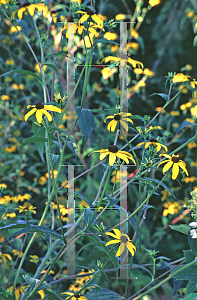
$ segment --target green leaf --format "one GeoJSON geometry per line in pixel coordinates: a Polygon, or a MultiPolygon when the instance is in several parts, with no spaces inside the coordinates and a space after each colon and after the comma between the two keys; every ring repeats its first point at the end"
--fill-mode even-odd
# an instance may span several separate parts
{"type": "Polygon", "coordinates": [[[92,132],[96,125],[93,114],[88,109],[84,109],[78,106],[77,108],[76,106],[76,113],[79,120],[79,125],[80,129],[83,134],[84,135],[82,140],[81,151],[83,152],[84,145],[85,145],[89,138],[92,132]]]}
{"type": "Polygon", "coordinates": [[[43,65],[47,66],[52,69],[60,75],[60,74],[56,66],[55,66],[52,64],[46,63],[41,66],[45,66],[43,65]]]}
{"type": "Polygon", "coordinates": [[[63,239],[62,235],[58,234],[56,231],[46,227],[34,225],[24,222],[17,222],[17,224],[10,224],[0,228],[0,231],[3,230],[18,228],[23,228],[23,229],[14,233],[8,237],[7,238],[4,242],[13,237],[14,236],[19,235],[23,233],[32,232],[38,232],[36,233],[51,235],[55,237],[61,239],[59,240],[63,240],[63,239]]]}
{"type": "Polygon", "coordinates": [[[178,128],[175,134],[175,135],[179,133],[182,129],[189,126],[193,126],[197,125],[196,123],[193,123],[185,120],[185,122],[184,120],[178,128]]]}
{"type": "Polygon", "coordinates": [[[185,224],[180,224],[182,225],[169,225],[171,229],[182,233],[187,235],[188,233],[191,229],[191,228],[190,226],[185,224]]]}
{"type": "MultiPolygon", "coordinates": [[[[32,290],[34,289],[37,284],[38,284],[40,280],[38,279],[33,278],[26,275],[22,275],[25,280],[30,286],[32,290]]],[[[45,281],[44,281],[40,286],[37,291],[48,288],[49,287],[51,286],[45,281]]]]}
{"type": "Polygon", "coordinates": [[[186,300],[197,300],[197,293],[193,293],[188,295],[183,299],[186,300]]]}
{"type": "Polygon", "coordinates": [[[68,136],[73,142],[75,142],[74,138],[70,135],[69,134],[67,131],[61,129],[56,127],[54,127],[50,128],[50,130],[51,134],[52,132],[56,131],[64,133],[64,135],[68,136]]]}
{"type": "Polygon", "coordinates": [[[20,145],[19,149],[19,153],[23,147],[28,144],[35,142],[43,143],[48,142],[48,139],[42,136],[34,136],[29,138],[28,138],[24,140],[24,142],[20,145]]]}
{"type": "MultiPolygon", "coordinates": [[[[36,125],[37,124],[33,123],[32,126],[31,132],[35,135],[33,136],[40,136],[44,138],[45,138],[45,135],[46,131],[45,127],[36,125]]],[[[44,156],[45,143],[41,141],[37,141],[36,143],[35,141],[37,149],[42,160],[44,163],[44,158],[43,154],[44,156]]]]}
{"type": "Polygon", "coordinates": [[[195,256],[196,258],[197,254],[197,239],[196,238],[192,238],[190,234],[190,232],[188,232],[188,241],[191,249],[195,256]]]}
{"type": "Polygon", "coordinates": [[[183,250],[185,259],[186,259],[186,263],[188,263],[192,262],[195,258],[195,256],[191,250],[183,250]]]}
{"type": "Polygon", "coordinates": [[[18,70],[13,70],[5,73],[0,76],[0,78],[4,76],[11,75],[9,74],[16,73],[26,75],[30,75],[37,79],[41,84],[43,86],[42,80],[39,76],[34,73],[30,71],[21,69],[16,69],[18,70]]]}
{"type": "MultiPolygon", "coordinates": [[[[59,159],[59,155],[51,154],[52,158],[52,164],[56,164],[54,163],[59,159]]],[[[49,152],[48,155],[49,159],[50,157],[49,156],[49,152]]]]}
{"type": "Polygon", "coordinates": [[[189,281],[186,288],[186,295],[188,295],[196,291],[197,287],[197,285],[196,281],[189,281]]]}
{"type": "Polygon", "coordinates": [[[16,34],[13,39],[13,42],[20,34],[21,32],[22,33],[27,37],[29,38],[28,33],[28,25],[26,21],[22,20],[17,20],[18,26],[22,27],[21,28],[20,33],[18,31],[16,34]]]}
{"type": "MultiPolygon", "coordinates": [[[[190,266],[183,270],[173,276],[176,280],[184,280],[195,281],[193,280],[197,281],[197,265],[194,265],[190,266]]],[[[185,265],[181,265],[183,266],[179,266],[170,273],[170,275],[174,275],[172,274],[177,271],[185,265]]]]}
{"type": "Polygon", "coordinates": [[[150,97],[156,95],[160,96],[161,97],[166,101],[168,101],[168,95],[163,93],[154,93],[149,96],[150,97]]]}
{"type": "Polygon", "coordinates": [[[91,291],[84,295],[88,300],[122,300],[126,298],[123,298],[118,294],[113,291],[110,290],[106,288],[101,288],[100,290],[96,292],[95,290],[91,291]]]}
{"type": "Polygon", "coordinates": [[[84,212],[84,217],[86,225],[90,225],[98,223],[96,221],[96,223],[94,222],[97,216],[97,212],[95,215],[91,223],[92,224],[89,224],[95,212],[95,209],[94,211],[89,208],[86,208],[84,212]]]}
{"type": "Polygon", "coordinates": [[[57,57],[56,56],[58,57],[60,55],[66,57],[67,57],[67,52],[65,51],[58,51],[60,52],[53,53],[46,56],[45,57],[45,58],[53,56],[57,57]]]}

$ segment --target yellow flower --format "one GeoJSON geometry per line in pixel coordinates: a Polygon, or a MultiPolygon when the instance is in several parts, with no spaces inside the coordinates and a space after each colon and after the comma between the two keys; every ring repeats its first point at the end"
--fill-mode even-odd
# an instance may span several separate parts
{"type": "Polygon", "coordinates": [[[6,100],[10,100],[10,97],[7,95],[3,95],[0,97],[2,98],[0,99],[5,101],[6,100]]]}
{"type": "Polygon", "coordinates": [[[80,290],[82,286],[80,283],[77,283],[70,285],[69,288],[70,291],[76,292],[80,290]]]}
{"type": "Polygon", "coordinates": [[[128,164],[129,162],[129,160],[131,160],[136,164],[134,159],[132,155],[129,153],[125,151],[119,151],[117,146],[115,145],[111,145],[107,148],[109,149],[103,149],[91,152],[89,155],[94,152],[100,152],[100,160],[103,160],[108,154],[109,156],[109,165],[112,166],[115,162],[117,157],[123,160],[128,164]]]}
{"type": "Polygon", "coordinates": [[[137,50],[139,48],[139,44],[136,42],[131,42],[127,44],[127,49],[133,48],[131,49],[137,50]]]}
{"type": "Polygon", "coordinates": [[[84,297],[79,294],[77,294],[74,296],[73,295],[76,293],[69,292],[65,292],[60,294],[64,294],[71,295],[69,297],[65,298],[68,299],[69,298],[69,299],[74,300],[88,300],[88,299],[84,297]],[[70,297],[71,296],[73,296],[73,297],[70,298],[70,297]]]}
{"type": "Polygon", "coordinates": [[[196,117],[197,117],[197,105],[191,108],[190,109],[191,114],[196,117]]]}
{"type": "Polygon", "coordinates": [[[127,17],[123,14],[119,14],[115,16],[115,20],[117,21],[121,20],[125,20],[126,18],[127,17]]]}
{"type": "Polygon", "coordinates": [[[18,148],[14,145],[10,147],[5,147],[5,151],[11,153],[16,151],[17,149],[18,148]]]}
{"type": "Polygon", "coordinates": [[[79,205],[80,208],[89,208],[89,205],[83,200],[82,200],[79,205]]]}
{"type": "Polygon", "coordinates": [[[167,216],[169,214],[173,215],[177,213],[178,213],[179,210],[182,209],[183,206],[181,205],[177,202],[173,203],[165,203],[164,206],[165,208],[163,212],[163,216],[167,216]]]}
{"type": "Polygon", "coordinates": [[[25,2],[22,8],[21,8],[13,13],[13,17],[16,13],[18,13],[18,17],[20,21],[21,20],[23,16],[23,13],[28,14],[28,13],[32,16],[34,16],[35,10],[36,8],[40,14],[41,12],[46,13],[48,12],[48,7],[41,3],[37,4],[30,4],[29,2],[25,2]]]}
{"type": "Polygon", "coordinates": [[[119,243],[120,245],[116,254],[116,256],[120,256],[124,251],[125,247],[126,244],[127,249],[128,249],[132,256],[134,256],[135,250],[136,252],[136,247],[132,244],[130,238],[129,239],[128,235],[122,233],[117,229],[113,229],[113,230],[115,234],[114,234],[110,232],[106,232],[106,234],[111,236],[115,238],[115,240],[111,240],[108,242],[107,242],[105,246],[107,246],[111,244],[119,243]]]}
{"type": "Polygon", "coordinates": [[[191,149],[192,148],[196,148],[197,144],[193,141],[189,143],[188,142],[187,147],[191,149]]]}
{"type": "Polygon", "coordinates": [[[145,68],[144,71],[144,75],[149,76],[147,77],[151,77],[155,76],[155,73],[149,69],[147,68],[145,68]]]}
{"type": "Polygon", "coordinates": [[[179,159],[179,155],[174,155],[174,154],[171,156],[167,154],[161,154],[158,156],[164,156],[168,159],[159,163],[157,167],[158,168],[160,164],[166,163],[166,164],[163,169],[163,174],[169,170],[172,166],[172,178],[174,181],[177,177],[179,173],[179,167],[185,172],[188,177],[188,171],[187,171],[185,162],[179,159]]]}
{"type": "Polygon", "coordinates": [[[102,75],[104,79],[107,79],[111,76],[116,72],[117,72],[117,68],[115,66],[112,70],[110,67],[104,67],[101,71],[102,75]]]}
{"type": "Polygon", "coordinates": [[[21,250],[20,255],[19,255],[19,251],[15,249],[11,250],[13,251],[13,254],[14,256],[18,256],[18,254],[20,259],[23,255],[23,252],[21,250]]]}
{"type": "Polygon", "coordinates": [[[30,255],[30,259],[31,258],[29,261],[34,263],[38,263],[40,260],[38,256],[36,255],[30,255]]]}
{"type": "MultiPolygon", "coordinates": [[[[25,289],[26,291],[27,286],[22,286],[18,285],[21,287],[17,287],[15,290],[15,296],[16,300],[19,300],[20,296],[20,295],[24,294],[25,289]]],[[[11,291],[13,290],[13,286],[12,286],[7,289],[11,291]]]]}
{"type": "Polygon", "coordinates": [[[154,138],[151,138],[149,142],[144,142],[140,143],[137,145],[135,146],[139,148],[141,145],[145,144],[145,149],[147,149],[150,145],[154,145],[152,146],[157,147],[157,152],[161,150],[161,146],[162,147],[164,148],[166,152],[168,151],[166,146],[163,145],[157,142],[158,141],[154,138]]]}
{"type": "Polygon", "coordinates": [[[0,252],[0,258],[2,258],[3,262],[6,263],[8,259],[9,260],[10,260],[11,262],[12,258],[10,254],[2,254],[2,252],[0,252]]]}
{"type": "Polygon", "coordinates": [[[0,8],[2,4],[4,5],[9,3],[9,0],[1,0],[0,3],[0,8]]]}
{"type": "Polygon", "coordinates": [[[40,123],[42,122],[43,114],[47,116],[49,122],[53,121],[52,120],[52,116],[47,112],[47,110],[56,112],[61,113],[61,109],[56,107],[52,105],[44,105],[40,103],[39,103],[35,105],[28,105],[27,108],[28,110],[31,106],[32,107],[34,108],[26,114],[25,117],[25,121],[27,121],[27,120],[32,114],[36,113],[36,118],[38,123],[40,123]]]}
{"type": "Polygon", "coordinates": [[[149,5],[154,6],[159,5],[160,4],[160,0],[149,0],[149,5]]]}
{"type": "Polygon", "coordinates": [[[6,189],[7,187],[8,186],[4,183],[0,183],[0,189],[6,189]]]}
{"type": "Polygon", "coordinates": [[[19,206],[19,208],[14,208],[20,211],[19,212],[19,213],[26,212],[31,212],[35,214],[37,213],[35,212],[37,211],[33,210],[37,208],[32,206],[34,205],[31,205],[31,204],[27,202],[26,204],[25,202],[23,206],[19,206]]]}
{"type": "Polygon", "coordinates": [[[104,38],[108,40],[116,40],[118,36],[117,35],[116,33],[112,32],[107,32],[104,34],[104,38]]]}
{"type": "Polygon", "coordinates": [[[104,62],[120,62],[122,67],[123,66],[127,63],[127,62],[133,66],[135,68],[139,66],[140,68],[140,65],[143,69],[143,64],[141,62],[134,60],[129,57],[129,58],[122,59],[117,57],[111,56],[109,56],[103,59],[104,62]]]}
{"type": "Polygon", "coordinates": [[[47,180],[45,176],[41,176],[38,183],[41,185],[44,185],[45,184],[47,180]]]}
{"type": "MultiPolygon", "coordinates": [[[[49,274],[55,274],[55,273],[52,269],[51,271],[50,269],[49,274]]],[[[44,269],[45,270],[43,270],[39,273],[46,273],[48,271],[44,269]]]]}
{"type": "Polygon", "coordinates": [[[84,15],[79,19],[79,23],[82,23],[86,21],[90,18],[95,22],[97,26],[99,26],[102,30],[103,26],[103,20],[91,10],[86,11],[88,12],[81,11],[77,11],[76,13],[80,13],[84,15]]]}
{"type": "Polygon", "coordinates": [[[17,196],[16,196],[18,201],[24,202],[22,201],[26,200],[30,200],[31,196],[32,195],[26,194],[21,194],[17,196]]]}
{"type": "Polygon", "coordinates": [[[7,59],[5,62],[6,65],[14,65],[14,63],[15,63],[13,59],[7,59]]]}
{"type": "Polygon", "coordinates": [[[189,82],[192,88],[195,88],[195,85],[197,85],[197,81],[192,77],[187,75],[185,75],[181,73],[177,73],[176,76],[175,74],[172,80],[173,83],[188,82],[189,82]]]}
{"type": "Polygon", "coordinates": [[[38,64],[40,65],[36,64],[35,65],[35,69],[37,72],[41,72],[40,69],[40,68],[44,68],[43,69],[45,72],[47,70],[47,66],[45,64],[43,67],[41,63],[38,64]],[[40,67],[39,68],[39,66],[40,66],[40,67]]]}
{"type": "Polygon", "coordinates": [[[107,118],[108,119],[112,119],[114,120],[110,121],[107,127],[107,130],[110,131],[114,132],[118,122],[123,126],[126,131],[128,131],[128,126],[126,122],[125,121],[131,122],[133,125],[133,121],[128,118],[128,116],[132,116],[132,114],[130,113],[126,113],[122,112],[117,114],[116,114],[113,116],[107,116],[109,117],[105,118],[104,122],[106,123],[107,118]]]}
{"type": "MultiPolygon", "coordinates": [[[[58,171],[56,170],[53,171],[54,177],[55,179],[58,173],[58,171]]],[[[45,176],[48,180],[49,176],[49,173],[45,173],[45,176]]],[[[52,179],[52,172],[50,169],[50,176],[52,179]]]]}

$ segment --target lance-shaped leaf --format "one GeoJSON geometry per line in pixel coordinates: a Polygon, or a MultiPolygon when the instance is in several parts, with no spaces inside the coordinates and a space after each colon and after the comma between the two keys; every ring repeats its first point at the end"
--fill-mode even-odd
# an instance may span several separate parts
{"type": "Polygon", "coordinates": [[[176,132],[177,135],[183,128],[190,126],[194,126],[197,125],[196,123],[193,123],[185,120],[185,121],[182,122],[178,128],[176,132]]]}

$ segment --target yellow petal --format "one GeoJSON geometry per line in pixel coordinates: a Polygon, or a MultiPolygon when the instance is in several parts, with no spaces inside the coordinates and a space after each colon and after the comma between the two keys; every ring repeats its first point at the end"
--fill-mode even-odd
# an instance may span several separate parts
{"type": "Polygon", "coordinates": [[[121,238],[121,232],[116,228],[113,229],[113,230],[116,235],[116,238],[119,239],[121,238]]]}
{"type": "Polygon", "coordinates": [[[91,17],[97,24],[102,26],[103,25],[103,21],[104,20],[100,19],[101,18],[96,15],[96,14],[92,15],[91,16],[91,17]]]}
{"type": "Polygon", "coordinates": [[[120,58],[118,58],[113,56],[109,56],[105,58],[102,60],[106,62],[113,61],[118,61],[116,62],[120,61],[120,58]]]}
{"type": "Polygon", "coordinates": [[[33,3],[31,6],[30,4],[27,8],[28,11],[31,16],[34,16],[35,9],[35,5],[33,3]]]}
{"type": "Polygon", "coordinates": [[[172,178],[174,181],[177,177],[179,172],[179,167],[178,163],[174,163],[172,169],[172,178]]]}
{"type": "Polygon", "coordinates": [[[120,256],[124,251],[125,247],[125,244],[122,242],[119,247],[118,252],[117,250],[116,256],[120,256]]]}
{"type": "Polygon", "coordinates": [[[38,123],[41,123],[42,122],[43,110],[45,109],[37,109],[36,114],[36,118],[38,123]]]}
{"type": "Polygon", "coordinates": [[[86,21],[87,21],[87,20],[89,17],[90,16],[86,14],[84,15],[80,18],[79,22],[82,23],[86,21]]]}
{"type": "Polygon", "coordinates": [[[105,118],[104,122],[106,123],[106,120],[109,119],[114,119],[114,116],[109,116],[105,118]]]}
{"type": "Polygon", "coordinates": [[[111,132],[114,132],[117,125],[117,121],[115,120],[113,120],[108,124],[107,129],[110,131],[109,129],[111,129],[111,132]],[[108,128],[110,128],[108,129],[108,128]]]}
{"type": "Polygon", "coordinates": [[[117,157],[123,160],[128,164],[129,164],[129,162],[128,157],[124,154],[118,153],[117,151],[116,155],[117,157]]]}
{"type": "Polygon", "coordinates": [[[187,169],[185,167],[185,163],[181,161],[178,162],[179,167],[183,169],[183,170],[187,175],[188,176],[189,175],[187,169]]]}
{"type": "Polygon", "coordinates": [[[126,246],[127,248],[130,252],[133,257],[136,250],[136,248],[131,242],[127,242],[126,246]]]}
{"type": "Polygon", "coordinates": [[[18,16],[19,20],[21,20],[23,15],[24,11],[26,11],[26,7],[19,9],[18,12],[18,16]]]}
{"type": "Polygon", "coordinates": [[[155,143],[157,148],[156,147],[157,152],[159,152],[161,148],[161,144],[159,143],[155,143]]]}
{"type": "Polygon", "coordinates": [[[28,112],[25,116],[25,120],[26,122],[28,118],[38,110],[35,108],[32,109],[32,110],[28,112]]]}
{"type": "Polygon", "coordinates": [[[111,244],[121,243],[120,242],[120,240],[111,240],[107,242],[105,246],[107,246],[111,244]]]}
{"type": "Polygon", "coordinates": [[[104,152],[100,153],[100,160],[103,160],[109,153],[109,151],[104,152]]]}
{"type": "Polygon", "coordinates": [[[145,144],[146,143],[143,142],[138,144],[135,146],[139,148],[141,145],[145,144]]]}
{"type": "Polygon", "coordinates": [[[49,122],[53,121],[52,120],[52,117],[50,113],[49,113],[44,109],[42,110],[43,114],[45,114],[47,117],[49,122]]]}
{"type": "Polygon", "coordinates": [[[43,290],[39,290],[38,292],[40,295],[42,300],[43,299],[45,298],[45,294],[43,290]]]}
{"type": "Polygon", "coordinates": [[[128,127],[127,123],[121,120],[120,119],[120,124],[123,126],[126,131],[127,133],[128,131],[128,127]]]}
{"type": "Polygon", "coordinates": [[[109,165],[111,166],[115,163],[116,159],[116,154],[111,152],[109,154],[109,165]]]}
{"type": "Polygon", "coordinates": [[[157,167],[158,168],[161,164],[169,162],[169,160],[165,160],[161,162],[160,162],[157,167]]]}
{"type": "Polygon", "coordinates": [[[51,105],[44,105],[44,109],[51,111],[52,111],[56,112],[61,113],[61,109],[55,106],[51,105]]]}
{"type": "Polygon", "coordinates": [[[173,163],[174,162],[170,161],[164,166],[163,170],[163,174],[164,173],[170,169],[173,164],[173,163]]]}
{"type": "Polygon", "coordinates": [[[167,154],[161,154],[158,156],[163,156],[171,160],[171,156],[167,154]]]}

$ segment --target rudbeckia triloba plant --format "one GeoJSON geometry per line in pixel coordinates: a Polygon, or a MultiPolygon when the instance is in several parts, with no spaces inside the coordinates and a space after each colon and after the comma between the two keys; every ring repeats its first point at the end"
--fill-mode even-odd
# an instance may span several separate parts
{"type": "Polygon", "coordinates": [[[147,149],[149,146],[154,145],[152,146],[156,147],[156,151],[159,152],[163,146],[163,148],[164,148],[166,152],[168,151],[166,146],[161,144],[157,142],[157,139],[153,138],[152,138],[148,141],[150,142],[144,142],[140,143],[137,145],[135,146],[139,148],[141,145],[145,145],[145,149],[147,149]]]}
{"type": "Polygon", "coordinates": [[[116,114],[113,116],[107,116],[109,117],[105,118],[104,122],[106,123],[107,118],[108,119],[112,119],[114,120],[110,121],[107,127],[107,130],[110,131],[110,129],[113,133],[114,132],[118,123],[118,122],[123,126],[126,131],[128,131],[128,126],[126,122],[129,122],[133,124],[133,121],[127,117],[132,116],[132,114],[130,113],[126,113],[122,112],[117,114],[116,114]]]}
{"type": "Polygon", "coordinates": [[[130,252],[132,256],[134,256],[136,249],[136,248],[132,243],[128,235],[122,233],[117,229],[113,229],[114,233],[108,232],[106,232],[106,234],[111,236],[115,239],[113,240],[109,240],[111,241],[107,242],[105,246],[107,246],[113,244],[119,244],[119,246],[118,250],[116,254],[116,256],[120,256],[124,251],[125,247],[126,246],[129,251],[130,252]]]}
{"type": "Polygon", "coordinates": [[[103,160],[108,154],[109,156],[109,166],[115,165],[114,164],[117,158],[119,158],[123,160],[128,164],[129,164],[129,160],[132,160],[134,164],[136,164],[134,159],[132,155],[129,153],[125,151],[119,151],[117,146],[115,145],[111,145],[107,148],[109,149],[103,149],[94,151],[89,154],[89,155],[94,152],[100,152],[100,160],[103,160]]]}
{"type": "Polygon", "coordinates": [[[176,155],[172,154],[172,156],[171,156],[167,154],[161,154],[158,156],[164,156],[169,159],[163,161],[159,163],[157,167],[159,167],[161,164],[166,163],[166,164],[163,168],[163,173],[167,172],[172,166],[172,179],[174,180],[178,177],[179,171],[179,167],[185,172],[188,177],[188,170],[187,172],[185,161],[184,163],[181,159],[180,161],[179,155],[176,155]]]}
{"type": "Polygon", "coordinates": [[[31,115],[35,113],[36,115],[37,122],[40,123],[42,122],[43,115],[46,115],[48,119],[49,122],[53,121],[52,120],[52,116],[48,112],[47,110],[55,112],[61,113],[61,109],[56,107],[52,105],[44,105],[40,103],[39,103],[35,105],[28,105],[27,108],[28,109],[32,107],[34,108],[26,114],[25,117],[25,121],[27,121],[27,120],[31,115]]]}

